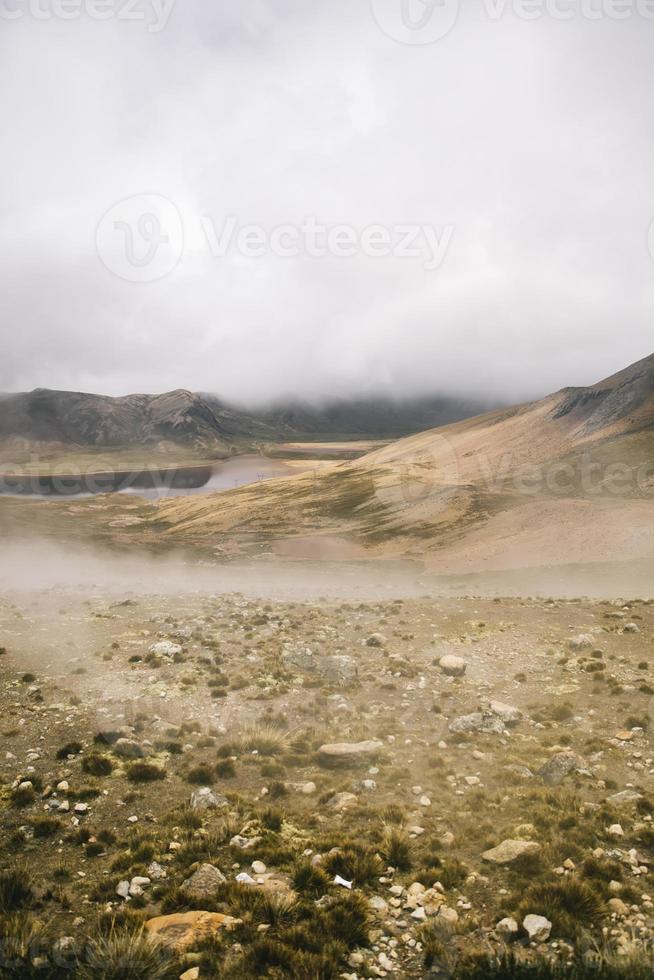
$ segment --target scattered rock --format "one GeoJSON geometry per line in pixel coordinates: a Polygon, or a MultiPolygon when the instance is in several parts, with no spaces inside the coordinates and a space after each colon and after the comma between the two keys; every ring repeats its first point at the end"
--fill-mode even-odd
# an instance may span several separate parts
{"type": "Polygon", "coordinates": [[[495,930],[498,935],[505,937],[512,937],[517,935],[519,931],[519,926],[516,920],[511,917],[505,917],[496,924],[495,930]]]}
{"type": "Polygon", "coordinates": [[[325,805],[329,809],[339,813],[357,804],[358,798],[354,794],[347,792],[340,792],[330,798],[325,805]]]}
{"type": "Polygon", "coordinates": [[[190,804],[191,808],[197,810],[220,809],[229,807],[229,802],[225,796],[214,793],[210,787],[202,787],[192,793],[190,800],[190,804]]]}
{"type": "Polygon", "coordinates": [[[507,839],[494,848],[488,850],[482,854],[482,859],[487,862],[497,865],[509,865],[525,855],[530,855],[537,854],[541,849],[540,845],[536,842],[520,840],[507,839]]]}
{"type": "Polygon", "coordinates": [[[318,754],[324,760],[334,762],[346,762],[360,758],[365,758],[377,755],[383,749],[383,743],[377,740],[369,740],[356,743],[335,743],[322,745],[318,750],[318,754]]]}
{"type": "Polygon", "coordinates": [[[357,662],[353,657],[344,655],[333,655],[325,658],[320,665],[320,672],[330,685],[342,687],[350,686],[356,682],[358,675],[358,667],[357,662]]]}
{"type": "Polygon", "coordinates": [[[452,655],[446,655],[440,659],[439,666],[443,673],[448,676],[457,677],[462,677],[466,673],[467,665],[466,661],[462,658],[452,655]]]}
{"type": "Polygon", "coordinates": [[[546,942],[549,938],[553,926],[551,922],[543,916],[534,914],[529,914],[524,919],[522,924],[531,941],[542,943],[546,942]]]}
{"type": "Polygon", "coordinates": [[[554,756],[543,766],[538,771],[538,776],[549,786],[558,786],[572,771],[587,771],[587,766],[583,759],[574,753],[570,752],[563,752],[554,756]]]}
{"type": "Polygon", "coordinates": [[[184,892],[190,897],[194,899],[201,900],[212,898],[220,886],[225,883],[226,879],[219,869],[209,863],[204,863],[187,879],[183,883],[181,887],[184,892]]]}
{"type": "Polygon", "coordinates": [[[606,801],[615,805],[635,803],[643,799],[642,794],[634,790],[627,789],[609,796],[606,801]]]}
{"type": "Polygon", "coordinates": [[[470,733],[475,732],[491,734],[503,734],[505,726],[501,719],[496,715],[489,711],[480,712],[482,711],[463,716],[452,721],[449,725],[450,732],[455,733],[470,733]]]}
{"type": "Polygon", "coordinates": [[[181,654],[183,649],[180,645],[167,640],[152,644],[149,648],[149,653],[159,656],[173,657],[181,654]]]}
{"type": "Polygon", "coordinates": [[[571,650],[576,651],[592,648],[594,644],[594,640],[592,636],[588,634],[581,634],[572,638],[571,638],[568,645],[571,650]]]}
{"type": "Polygon", "coordinates": [[[523,713],[517,707],[498,701],[490,701],[489,710],[501,719],[506,726],[512,726],[518,724],[523,717],[523,713]]]}

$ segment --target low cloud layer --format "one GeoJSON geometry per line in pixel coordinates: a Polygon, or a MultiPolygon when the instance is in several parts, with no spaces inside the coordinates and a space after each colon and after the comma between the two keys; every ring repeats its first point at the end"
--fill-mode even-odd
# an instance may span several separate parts
{"type": "Polygon", "coordinates": [[[400,395],[444,392],[522,398],[575,383],[590,383],[651,352],[654,262],[647,240],[654,213],[654,132],[651,125],[654,25],[644,1],[619,20],[609,1],[544,3],[539,19],[527,19],[515,2],[428,6],[421,0],[243,0],[238,5],[189,0],[130,7],[116,0],[101,21],[91,0],[65,9],[79,15],[64,21],[50,0],[37,7],[53,15],[37,18],[28,0],[1,0],[0,65],[4,142],[0,191],[3,295],[3,333],[0,390],[58,387],[117,393],[187,387],[254,404],[277,398],[382,393],[400,395]],[[323,228],[319,244],[305,230],[323,228]]]}

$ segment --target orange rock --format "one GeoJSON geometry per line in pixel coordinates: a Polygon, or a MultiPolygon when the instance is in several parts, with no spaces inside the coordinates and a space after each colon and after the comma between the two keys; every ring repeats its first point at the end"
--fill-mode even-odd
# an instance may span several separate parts
{"type": "Polygon", "coordinates": [[[178,951],[185,950],[221,930],[231,927],[241,921],[227,915],[202,911],[191,911],[160,916],[150,919],[145,923],[145,927],[151,935],[178,951]]]}

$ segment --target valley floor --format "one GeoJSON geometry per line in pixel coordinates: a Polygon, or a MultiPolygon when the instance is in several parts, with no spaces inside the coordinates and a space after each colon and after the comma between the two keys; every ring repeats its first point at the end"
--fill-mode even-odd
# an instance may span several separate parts
{"type": "Polygon", "coordinates": [[[654,604],[641,600],[445,596],[418,578],[410,589],[388,581],[368,582],[357,595],[344,578],[323,597],[285,583],[208,589],[205,584],[162,591],[146,576],[93,582],[90,572],[86,584],[4,587],[0,608],[2,756],[0,896],[6,976],[38,976],[64,976],[62,957],[84,977],[109,977],[116,957],[133,956],[132,977],[238,977],[509,976],[487,965],[475,973],[468,957],[513,949],[518,961],[540,958],[564,962],[591,942],[635,966],[601,976],[646,976],[646,951],[654,939],[654,748],[651,729],[654,604]],[[138,937],[142,924],[162,938],[154,948],[138,937]],[[126,955],[123,935],[136,936],[126,955]]]}

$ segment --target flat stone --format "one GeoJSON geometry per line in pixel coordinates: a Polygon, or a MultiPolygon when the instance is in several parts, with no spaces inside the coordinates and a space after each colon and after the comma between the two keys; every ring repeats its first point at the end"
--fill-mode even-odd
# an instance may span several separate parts
{"type": "Polygon", "coordinates": [[[609,796],[607,802],[617,805],[635,803],[639,801],[643,798],[641,794],[634,790],[627,789],[609,796]]]}
{"type": "Polygon", "coordinates": [[[344,810],[356,805],[358,801],[357,795],[347,792],[342,792],[336,794],[329,799],[325,805],[327,808],[336,812],[341,812],[344,810]]]}
{"type": "Polygon", "coordinates": [[[537,854],[541,849],[541,845],[535,842],[519,840],[507,839],[494,848],[490,849],[482,854],[482,859],[487,862],[497,865],[507,865],[511,864],[523,856],[537,854]]]}
{"type": "Polygon", "coordinates": [[[383,749],[383,743],[377,740],[369,740],[356,743],[338,743],[324,744],[318,749],[318,753],[323,759],[335,762],[345,762],[361,758],[365,758],[377,755],[383,749]]]}
{"type": "Polygon", "coordinates": [[[511,726],[519,723],[523,716],[522,711],[515,706],[498,701],[490,701],[489,710],[501,719],[506,726],[511,726]]]}
{"type": "Polygon", "coordinates": [[[236,924],[240,921],[231,916],[203,911],[193,911],[160,916],[145,921],[145,927],[147,931],[168,946],[177,951],[185,951],[202,942],[219,932],[236,924]]]}
{"type": "Polygon", "coordinates": [[[470,733],[474,732],[490,734],[503,734],[505,726],[501,719],[496,715],[491,712],[476,712],[455,719],[448,725],[450,732],[455,733],[470,733]]]}

